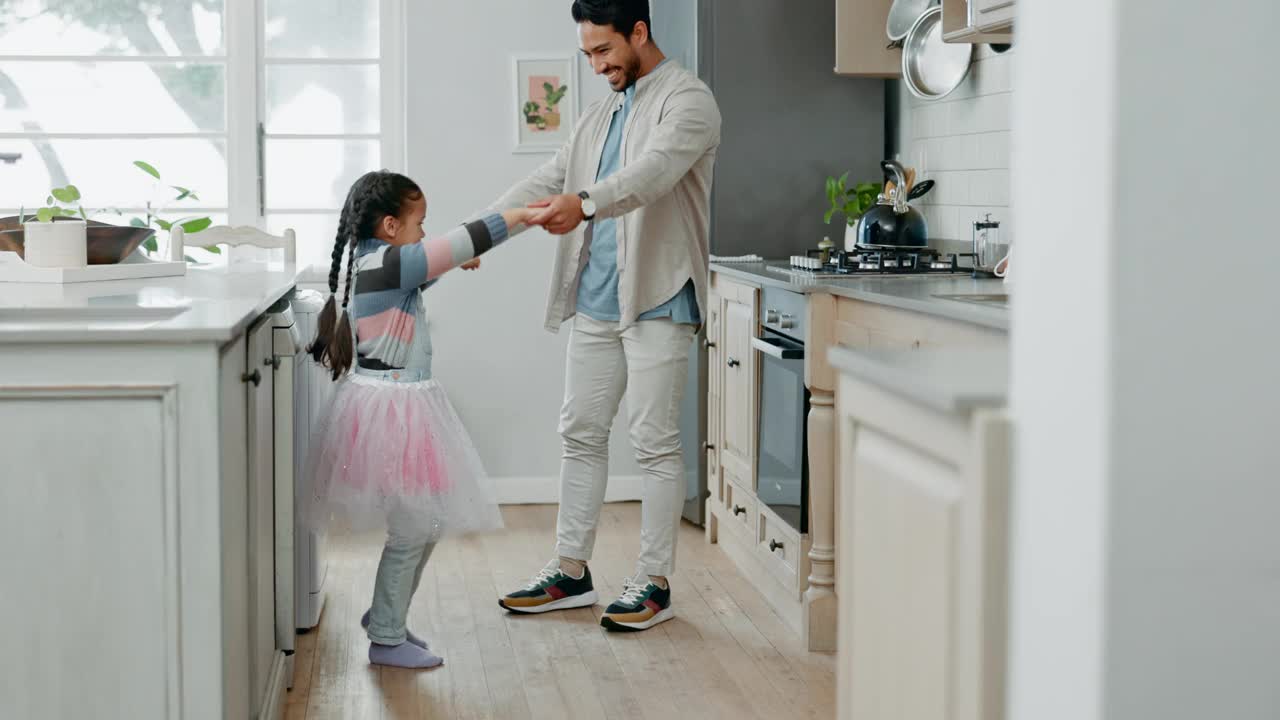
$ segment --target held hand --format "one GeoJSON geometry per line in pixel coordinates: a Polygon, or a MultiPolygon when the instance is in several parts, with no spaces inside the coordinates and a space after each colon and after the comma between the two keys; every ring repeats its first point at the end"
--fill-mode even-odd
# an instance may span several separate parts
{"type": "Polygon", "coordinates": [[[513,229],[520,225],[530,225],[537,214],[542,211],[529,208],[513,208],[502,212],[501,214],[509,229],[513,229]]]}
{"type": "Polygon", "coordinates": [[[541,208],[539,214],[532,218],[531,223],[545,227],[552,234],[561,235],[569,233],[581,224],[585,218],[582,211],[582,200],[578,195],[565,195],[548,197],[531,204],[530,208],[541,208]]]}
{"type": "Polygon", "coordinates": [[[460,267],[464,270],[468,270],[469,271],[479,269],[481,265],[481,258],[477,257],[463,263],[460,267]]]}

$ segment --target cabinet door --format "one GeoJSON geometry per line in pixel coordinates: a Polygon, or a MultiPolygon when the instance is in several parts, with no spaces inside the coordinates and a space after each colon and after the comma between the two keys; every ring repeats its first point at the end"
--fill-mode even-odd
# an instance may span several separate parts
{"type": "Polygon", "coordinates": [[[720,463],[754,487],[755,471],[756,412],[758,386],[756,355],[750,343],[756,332],[755,290],[741,287],[736,298],[723,297],[721,319],[724,326],[723,367],[723,415],[721,419],[723,443],[720,453],[720,463]]]}
{"type": "Polygon", "coordinates": [[[225,718],[250,718],[250,656],[248,623],[249,619],[248,516],[246,496],[248,468],[248,431],[246,382],[242,379],[246,371],[247,347],[246,338],[242,336],[225,348],[220,355],[219,378],[219,478],[221,485],[222,562],[224,642],[223,674],[225,718]]]}
{"type": "Polygon", "coordinates": [[[887,78],[901,77],[901,49],[888,46],[885,34],[885,23],[892,0],[835,0],[835,73],[842,75],[887,78]]]}
{"type": "Polygon", "coordinates": [[[985,31],[1007,26],[1013,22],[1015,11],[1015,0],[970,0],[971,22],[980,30],[985,31]]]}
{"type": "Polygon", "coordinates": [[[245,384],[248,394],[248,445],[249,459],[247,484],[249,521],[248,538],[250,593],[250,663],[251,699],[256,717],[266,702],[266,693],[276,649],[275,634],[274,558],[275,553],[274,502],[274,374],[271,367],[273,331],[269,323],[262,321],[251,329],[248,338],[247,368],[249,375],[260,378],[257,383],[249,382],[245,384]]]}
{"type": "Polygon", "coordinates": [[[706,448],[707,482],[713,501],[719,502],[723,501],[719,467],[719,449],[722,443],[721,431],[722,405],[723,362],[721,349],[723,345],[723,326],[720,321],[721,297],[713,292],[709,296],[706,329],[707,359],[708,366],[707,381],[707,444],[706,448]]]}

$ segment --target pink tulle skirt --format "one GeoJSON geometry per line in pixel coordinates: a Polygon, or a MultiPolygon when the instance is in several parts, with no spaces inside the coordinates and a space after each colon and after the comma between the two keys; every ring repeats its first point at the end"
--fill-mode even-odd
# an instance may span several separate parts
{"type": "Polygon", "coordinates": [[[321,416],[307,464],[312,496],[303,511],[304,522],[321,529],[335,519],[358,531],[385,526],[388,517],[394,517],[398,534],[414,534],[433,541],[445,535],[487,531],[502,528],[501,512],[482,486],[485,474],[476,450],[442,387],[435,381],[395,382],[353,373],[338,383],[328,411],[321,416]]]}

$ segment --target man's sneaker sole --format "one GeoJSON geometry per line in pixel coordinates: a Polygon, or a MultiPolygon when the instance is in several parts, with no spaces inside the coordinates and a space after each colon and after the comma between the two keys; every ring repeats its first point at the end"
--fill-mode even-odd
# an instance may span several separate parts
{"type": "Polygon", "coordinates": [[[601,626],[611,631],[626,632],[633,632],[645,630],[676,617],[672,607],[668,607],[647,620],[637,623],[619,622],[607,616],[602,617],[601,626]]]}
{"type": "Polygon", "coordinates": [[[598,603],[598,596],[596,591],[592,590],[586,593],[566,597],[536,606],[522,607],[508,606],[502,598],[498,600],[499,606],[511,612],[525,614],[539,614],[552,611],[572,609],[592,606],[598,603]]]}

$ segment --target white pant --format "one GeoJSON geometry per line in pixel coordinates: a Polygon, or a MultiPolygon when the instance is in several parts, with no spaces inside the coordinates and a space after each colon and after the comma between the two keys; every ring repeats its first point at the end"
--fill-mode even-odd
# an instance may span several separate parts
{"type": "Polygon", "coordinates": [[[639,572],[663,577],[674,573],[677,531],[685,496],[685,479],[679,431],[680,407],[685,386],[689,351],[696,329],[667,319],[642,321],[621,332],[617,323],[600,322],[578,313],[573,322],[568,351],[565,396],[559,429],[563,440],[560,499],[557,529],[557,554],[586,562],[590,559],[607,484],[609,435],[622,398],[628,387],[629,429],[637,460],[644,473],[639,572]]]}

